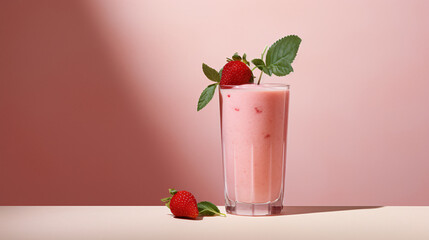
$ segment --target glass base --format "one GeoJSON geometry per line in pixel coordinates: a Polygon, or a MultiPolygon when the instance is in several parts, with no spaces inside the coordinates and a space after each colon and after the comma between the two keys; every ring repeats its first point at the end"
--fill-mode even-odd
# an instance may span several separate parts
{"type": "Polygon", "coordinates": [[[226,212],[230,214],[248,216],[258,216],[277,215],[281,214],[283,207],[281,199],[277,200],[279,201],[264,203],[248,203],[229,201],[229,204],[226,205],[226,212]]]}

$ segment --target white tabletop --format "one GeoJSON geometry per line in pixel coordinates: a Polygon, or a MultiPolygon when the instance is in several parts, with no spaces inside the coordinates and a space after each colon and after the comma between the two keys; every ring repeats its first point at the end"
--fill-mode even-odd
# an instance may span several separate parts
{"type": "MultiPolygon", "coordinates": [[[[264,217],[247,217],[231,215],[224,217],[207,217],[197,220],[191,220],[174,218],[170,213],[168,208],[159,206],[44,206],[10,207],[0,207],[0,239],[5,240],[32,239],[30,240],[71,239],[78,240],[89,239],[93,240],[100,239],[106,240],[115,239],[125,240],[130,239],[187,239],[236,239],[256,239],[260,240],[283,239],[297,240],[302,239],[339,239],[343,240],[354,239],[386,239],[429,240],[429,207],[289,207],[284,211],[284,215],[264,217]]],[[[220,211],[225,212],[222,206],[220,211]]]]}

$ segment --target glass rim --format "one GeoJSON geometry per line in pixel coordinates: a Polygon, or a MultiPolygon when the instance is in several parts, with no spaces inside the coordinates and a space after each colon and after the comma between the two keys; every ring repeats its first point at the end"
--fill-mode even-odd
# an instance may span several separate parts
{"type": "Polygon", "coordinates": [[[290,89],[290,85],[289,84],[277,83],[265,83],[261,84],[251,83],[252,84],[233,85],[219,85],[220,89],[234,89],[238,90],[253,89],[257,90],[258,89],[270,89],[288,90],[290,89]],[[246,86],[252,86],[251,88],[246,86]]]}

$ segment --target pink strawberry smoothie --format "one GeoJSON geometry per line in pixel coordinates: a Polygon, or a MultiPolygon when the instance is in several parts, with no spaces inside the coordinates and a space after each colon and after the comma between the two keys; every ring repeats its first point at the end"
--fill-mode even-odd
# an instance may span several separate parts
{"type": "Polygon", "coordinates": [[[232,86],[221,86],[220,95],[221,117],[221,127],[225,182],[225,189],[226,197],[232,201],[246,203],[267,203],[282,199],[285,164],[289,92],[289,86],[281,84],[247,84],[232,86]]]}

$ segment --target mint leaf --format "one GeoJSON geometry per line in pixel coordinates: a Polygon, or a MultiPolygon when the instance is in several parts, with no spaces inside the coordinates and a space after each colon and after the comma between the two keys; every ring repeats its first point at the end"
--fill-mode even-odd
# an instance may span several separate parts
{"type": "Polygon", "coordinates": [[[219,70],[220,80],[222,76],[223,67],[219,70]]]}
{"type": "Polygon", "coordinates": [[[205,88],[201,94],[198,102],[197,111],[199,111],[207,105],[213,97],[215,90],[218,84],[219,83],[217,83],[209,85],[206,89],[205,88]]]}
{"type": "Polygon", "coordinates": [[[226,216],[225,214],[221,213],[217,206],[212,203],[207,201],[204,201],[197,204],[197,205],[199,212],[200,215],[204,216],[208,216],[221,215],[226,216]]]}
{"type": "Polygon", "coordinates": [[[257,68],[258,66],[258,69],[262,70],[262,69],[265,65],[264,61],[261,59],[254,59],[251,61],[257,68]]]}
{"type": "Polygon", "coordinates": [[[210,80],[215,82],[219,82],[220,80],[220,76],[218,72],[214,69],[203,63],[202,66],[203,71],[206,77],[210,80]]]}
{"type": "Polygon", "coordinates": [[[291,64],[295,58],[300,44],[301,40],[298,36],[294,35],[289,35],[277,41],[268,49],[266,57],[266,65],[269,70],[273,73],[278,76],[284,76],[288,74],[293,71],[291,64]]]}
{"type": "Polygon", "coordinates": [[[253,59],[252,62],[256,67],[265,73],[270,76],[272,75],[272,73],[266,66],[263,60],[261,59],[253,59]]]}
{"type": "MultiPolygon", "coordinates": [[[[293,69],[291,65],[286,60],[282,60],[284,61],[277,63],[279,64],[273,64],[268,67],[268,71],[269,71],[276,75],[277,76],[284,76],[290,73],[291,72],[293,72],[293,69]]],[[[270,74],[269,74],[270,76],[272,75],[270,74]]]]}

